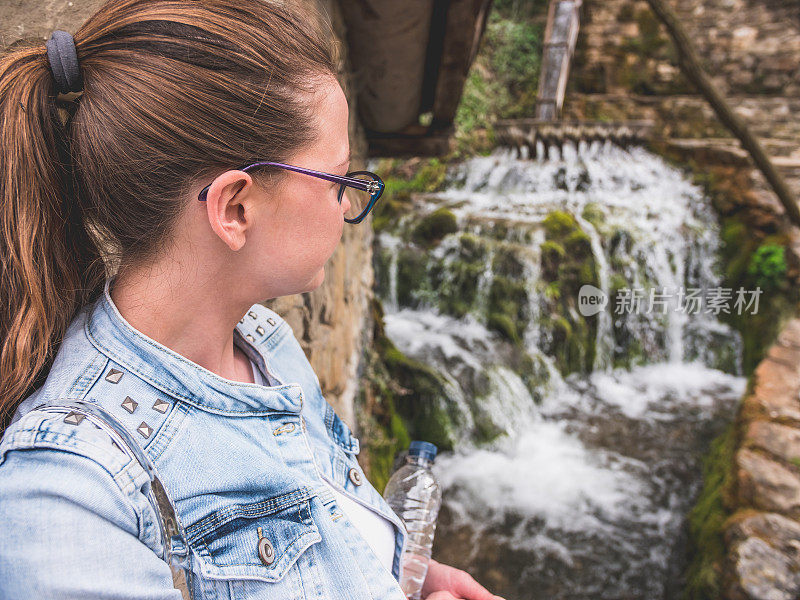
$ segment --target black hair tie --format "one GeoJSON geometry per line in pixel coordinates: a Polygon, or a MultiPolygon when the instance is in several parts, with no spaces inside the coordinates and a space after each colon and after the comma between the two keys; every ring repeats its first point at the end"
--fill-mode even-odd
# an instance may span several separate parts
{"type": "Polygon", "coordinates": [[[65,30],[54,30],[46,44],[47,54],[54,80],[59,93],[80,92],[83,88],[83,83],[73,36],[65,30]]]}

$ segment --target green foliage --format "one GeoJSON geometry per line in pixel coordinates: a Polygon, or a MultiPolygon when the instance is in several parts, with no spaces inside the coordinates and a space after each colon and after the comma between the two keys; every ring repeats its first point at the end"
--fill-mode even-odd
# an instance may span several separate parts
{"type": "MultiPolygon", "coordinates": [[[[788,241],[782,236],[776,235],[759,238],[758,232],[753,230],[737,214],[721,219],[722,263],[724,267],[723,288],[754,290],[758,285],[763,292],[759,298],[758,312],[753,315],[753,308],[740,314],[733,310],[728,314],[722,312],[721,317],[740,333],[743,342],[742,367],[744,373],[749,374],[757,365],[787,319],[796,312],[800,295],[795,287],[790,285],[786,279],[785,245],[788,241]]],[[[707,183],[709,194],[722,193],[716,187],[720,182],[707,183]]]]}
{"type": "MultiPolygon", "coordinates": [[[[455,117],[456,139],[464,143],[476,143],[471,134],[479,128],[491,131],[492,124],[496,119],[532,116],[534,112],[542,52],[543,27],[540,22],[533,22],[517,14],[519,10],[510,4],[504,9],[496,4],[490,14],[477,57],[468,75],[461,100],[455,117]]],[[[538,14],[545,8],[545,2],[539,2],[532,8],[532,12],[538,14]]]]}
{"type": "Polygon", "coordinates": [[[498,95],[502,95],[505,102],[508,102],[507,91],[497,88],[489,78],[482,75],[478,70],[472,69],[469,74],[465,83],[463,94],[455,118],[456,134],[465,135],[480,127],[485,128],[490,127],[490,119],[494,110],[494,105],[498,100],[498,95]]]}
{"type": "Polygon", "coordinates": [[[785,276],[787,269],[784,246],[780,246],[772,244],[763,244],[751,255],[747,271],[748,275],[752,278],[755,284],[765,290],[773,290],[778,288],[785,280],[785,276]]]}
{"type": "Polygon", "coordinates": [[[547,0],[494,0],[491,10],[503,19],[508,19],[514,21],[535,19],[545,17],[548,5],[547,0]]]}

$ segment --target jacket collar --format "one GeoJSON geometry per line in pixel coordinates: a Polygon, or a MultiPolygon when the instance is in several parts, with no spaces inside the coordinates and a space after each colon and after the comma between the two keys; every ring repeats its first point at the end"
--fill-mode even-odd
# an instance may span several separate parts
{"type": "MultiPolygon", "coordinates": [[[[95,347],[123,369],[144,380],[169,395],[211,412],[232,415],[246,413],[253,416],[276,412],[300,412],[304,403],[300,384],[294,383],[271,387],[226,379],[193,362],[142,333],[125,320],[111,298],[109,290],[115,276],[106,279],[103,294],[90,306],[84,332],[95,347]]],[[[263,365],[268,363],[268,349],[274,346],[276,336],[292,335],[288,325],[282,319],[278,322],[266,313],[275,314],[257,303],[248,313],[253,319],[243,319],[234,329],[234,342],[253,360],[263,365]],[[245,331],[247,327],[257,327],[261,331],[270,331],[255,342],[256,338],[245,331]]]]}

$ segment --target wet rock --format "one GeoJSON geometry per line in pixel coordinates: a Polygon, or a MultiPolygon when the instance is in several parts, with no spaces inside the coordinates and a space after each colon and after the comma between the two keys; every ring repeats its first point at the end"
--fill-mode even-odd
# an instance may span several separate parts
{"type": "Polygon", "coordinates": [[[800,522],[775,513],[758,513],[737,521],[728,528],[725,533],[726,544],[734,544],[743,541],[748,538],[756,537],[768,542],[771,546],[785,555],[795,564],[796,569],[800,570],[800,522]]]}
{"type": "Polygon", "coordinates": [[[793,463],[800,466],[800,429],[766,421],[754,421],[749,426],[746,436],[748,442],[770,452],[788,463],[793,463]]]}
{"type": "Polygon", "coordinates": [[[798,564],[759,538],[751,537],[733,547],[732,556],[737,579],[726,597],[738,600],[796,600],[800,587],[800,575],[797,570],[798,564]]]}
{"type": "Polygon", "coordinates": [[[738,468],[739,490],[739,499],[742,506],[750,506],[765,510],[778,512],[800,518],[800,475],[773,461],[750,450],[742,449],[736,454],[736,463],[738,468]]]}
{"type": "Polygon", "coordinates": [[[797,395],[800,387],[800,321],[796,319],[789,322],[779,335],[777,343],[769,351],[767,356],[754,371],[755,388],[753,393],[745,402],[746,407],[762,413],[772,420],[783,420],[791,424],[800,424],[800,400],[797,395]]]}

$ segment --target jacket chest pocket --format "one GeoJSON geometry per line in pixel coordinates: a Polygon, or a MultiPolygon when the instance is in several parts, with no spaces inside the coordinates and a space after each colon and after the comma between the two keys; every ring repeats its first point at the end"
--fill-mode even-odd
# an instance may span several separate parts
{"type": "MultiPolygon", "coordinates": [[[[188,542],[199,562],[199,567],[203,577],[226,580],[245,580],[263,583],[256,585],[265,598],[303,597],[297,563],[308,548],[322,539],[313,518],[310,504],[313,494],[306,487],[249,504],[234,504],[219,509],[186,528],[188,542]]],[[[256,594],[254,598],[261,598],[262,594],[256,594]]]]}

